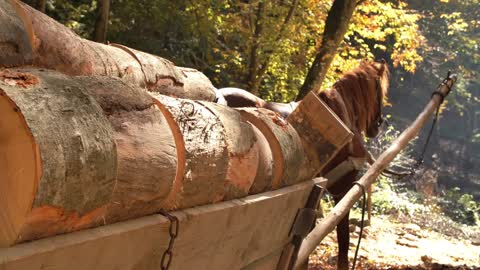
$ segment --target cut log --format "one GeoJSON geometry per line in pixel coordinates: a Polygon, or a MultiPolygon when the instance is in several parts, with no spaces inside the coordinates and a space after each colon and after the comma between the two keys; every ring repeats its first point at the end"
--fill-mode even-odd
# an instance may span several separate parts
{"type": "Polygon", "coordinates": [[[146,91],[129,85],[119,79],[99,76],[95,77],[68,77],[57,72],[24,69],[18,71],[4,70],[0,75],[2,96],[0,106],[2,113],[0,139],[1,157],[5,177],[0,184],[10,195],[1,204],[2,210],[0,246],[73,231],[154,213],[163,208],[163,203],[172,188],[177,169],[177,155],[174,137],[165,118],[146,91]],[[3,206],[15,205],[5,211],[3,206]],[[20,203],[17,207],[12,201],[20,203]],[[35,196],[33,205],[31,196],[35,196]]]}
{"type": "Polygon", "coordinates": [[[236,198],[244,197],[248,194],[257,173],[259,162],[259,157],[258,148],[256,145],[256,138],[251,124],[242,119],[239,112],[231,108],[225,106],[207,102],[201,102],[201,104],[214,113],[219,119],[225,131],[225,137],[228,154],[228,166],[225,185],[225,200],[236,198]]]}
{"type": "Polygon", "coordinates": [[[0,171],[2,175],[0,186],[2,193],[0,200],[0,246],[7,246],[14,243],[53,234],[76,230],[92,224],[100,224],[105,213],[106,205],[110,202],[115,184],[116,168],[116,150],[112,128],[102,109],[94,99],[79,89],[75,83],[68,83],[64,76],[57,73],[49,73],[41,77],[30,73],[1,70],[0,75],[0,148],[0,171]]]}
{"type": "Polygon", "coordinates": [[[166,209],[174,209],[183,208],[222,201],[225,196],[224,186],[229,162],[225,130],[219,118],[210,110],[201,104],[191,100],[178,99],[151,93],[170,124],[176,141],[177,147],[184,147],[184,150],[178,151],[178,162],[183,164],[177,172],[175,183],[165,205],[166,209]]]}
{"type": "Polygon", "coordinates": [[[303,167],[305,165],[304,158],[304,153],[299,136],[293,127],[276,113],[266,109],[258,108],[241,108],[239,110],[242,116],[258,128],[264,135],[268,142],[273,155],[274,165],[272,184],[271,185],[274,190],[283,186],[290,185],[306,180],[301,178],[303,167]]]}
{"type": "Polygon", "coordinates": [[[300,136],[306,155],[305,175],[304,178],[308,179],[316,176],[337,152],[347,144],[352,139],[353,134],[331,109],[314,93],[310,92],[299,104],[295,110],[290,114],[287,120],[295,129],[300,136]]]}
{"type": "Polygon", "coordinates": [[[0,0],[0,25],[2,26],[0,29],[0,67],[10,67],[24,65],[32,62],[33,57],[32,46],[34,35],[32,29],[26,29],[23,25],[31,23],[28,16],[26,16],[25,12],[17,2],[12,0],[0,0]],[[18,16],[17,14],[22,14],[22,16],[18,16]]]}
{"type": "Polygon", "coordinates": [[[162,209],[164,201],[171,191],[177,170],[177,153],[175,139],[167,121],[160,110],[154,103],[154,99],[144,90],[137,87],[132,87],[119,79],[99,76],[82,76],[71,78],[82,86],[101,106],[108,118],[114,130],[118,161],[117,182],[111,203],[108,208],[105,219],[108,224],[121,220],[143,216],[155,213],[162,209]]]}
{"type": "Polygon", "coordinates": [[[300,137],[292,126],[277,114],[265,109],[242,109],[238,111],[218,104],[168,97],[133,86],[118,78],[103,76],[68,76],[55,71],[32,69],[7,70],[0,71],[0,111],[4,117],[0,120],[0,171],[1,175],[0,188],[8,191],[8,195],[0,199],[0,246],[7,246],[11,244],[78,230],[151,214],[163,210],[185,208],[243,197],[249,194],[294,184],[305,180],[306,163],[300,137]]]}
{"type": "Polygon", "coordinates": [[[53,69],[71,75],[104,75],[118,77],[125,81],[141,87],[145,87],[149,90],[177,97],[211,101],[215,100],[215,89],[209,80],[200,72],[196,70],[175,67],[173,63],[165,59],[135,50],[122,45],[114,44],[110,46],[83,39],[64,26],[42,13],[16,0],[0,0],[0,22],[2,22],[2,30],[0,30],[0,46],[8,49],[0,51],[0,67],[30,64],[37,67],[53,69]],[[19,48],[19,53],[12,53],[12,48],[19,48]]]}
{"type": "Polygon", "coordinates": [[[174,93],[168,94],[167,89],[163,91],[158,91],[159,93],[171,96],[175,96],[181,98],[186,98],[196,100],[212,101],[212,102],[216,100],[216,89],[208,78],[205,74],[195,69],[183,67],[177,67],[181,72],[184,77],[183,82],[183,88],[179,89],[174,93]]]}

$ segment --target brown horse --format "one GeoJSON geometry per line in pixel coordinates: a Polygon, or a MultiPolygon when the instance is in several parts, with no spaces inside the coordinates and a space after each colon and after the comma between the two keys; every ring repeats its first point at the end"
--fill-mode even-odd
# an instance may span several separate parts
{"type": "MultiPolygon", "coordinates": [[[[383,121],[382,112],[382,103],[386,98],[389,81],[389,71],[385,62],[363,61],[358,67],[347,73],[328,90],[320,92],[319,96],[340,118],[351,130],[354,134],[352,141],[343,148],[339,152],[322,170],[321,175],[326,175],[346,160],[350,158],[359,158],[365,161],[370,157],[364,145],[363,135],[372,138],[378,135],[380,127],[383,121]]],[[[297,103],[293,102],[288,104],[266,102],[244,90],[233,88],[218,89],[226,103],[232,107],[262,107],[278,112],[285,117],[296,108],[297,103]]],[[[349,214],[337,225],[337,235],[339,251],[337,268],[343,270],[348,268],[349,228],[349,214]]],[[[342,173],[328,189],[337,204],[341,200],[357,179],[359,167],[342,173]]]]}

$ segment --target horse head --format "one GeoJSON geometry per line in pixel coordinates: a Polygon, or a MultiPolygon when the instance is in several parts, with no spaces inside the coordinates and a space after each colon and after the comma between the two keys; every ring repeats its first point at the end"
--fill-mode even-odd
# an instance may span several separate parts
{"type": "Polygon", "coordinates": [[[340,80],[336,82],[331,90],[337,93],[337,103],[340,98],[345,107],[345,114],[342,118],[353,132],[358,134],[363,133],[368,137],[372,138],[377,136],[384,119],[382,114],[383,102],[387,99],[387,95],[389,83],[389,72],[387,64],[383,61],[379,62],[363,60],[358,67],[346,73],[340,80]]]}
{"type": "Polygon", "coordinates": [[[375,80],[375,91],[377,96],[375,101],[377,109],[375,113],[375,118],[369,122],[365,134],[367,137],[372,138],[376,137],[379,133],[381,127],[384,122],[383,112],[383,105],[387,98],[387,95],[389,83],[389,72],[388,67],[384,59],[379,63],[375,62],[371,65],[375,70],[377,76],[375,80]]]}

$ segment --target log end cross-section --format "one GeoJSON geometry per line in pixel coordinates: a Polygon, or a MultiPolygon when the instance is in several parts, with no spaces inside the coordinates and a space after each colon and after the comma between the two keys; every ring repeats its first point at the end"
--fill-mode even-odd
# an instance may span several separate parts
{"type": "Polygon", "coordinates": [[[305,150],[306,157],[305,162],[305,174],[304,178],[310,178],[316,176],[322,169],[339,150],[352,139],[353,134],[331,109],[315,94],[312,92],[307,95],[293,112],[289,116],[287,120],[295,129],[299,134],[305,150]]]}
{"type": "Polygon", "coordinates": [[[115,184],[116,166],[116,151],[112,128],[99,105],[74,83],[68,84],[65,76],[55,72],[2,70],[0,76],[0,111],[2,116],[0,122],[0,170],[5,177],[0,178],[0,189],[4,191],[0,200],[0,246],[55,234],[77,230],[101,221],[106,206],[110,201],[115,184]]]}

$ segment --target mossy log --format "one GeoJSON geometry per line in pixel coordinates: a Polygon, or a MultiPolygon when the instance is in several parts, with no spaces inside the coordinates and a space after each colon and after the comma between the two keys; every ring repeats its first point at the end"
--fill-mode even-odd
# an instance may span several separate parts
{"type": "Polygon", "coordinates": [[[135,50],[119,44],[113,44],[107,45],[83,39],[67,28],[46,15],[17,0],[0,0],[0,23],[2,27],[0,31],[0,67],[16,67],[26,65],[56,70],[71,75],[101,75],[118,77],[125,81],[152,91],[171,96],[199,100],[215,101],[215,89],[207,77],[197,70],[177,67],[171,62],[160,57],[135,50]]]}

